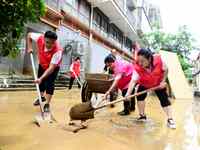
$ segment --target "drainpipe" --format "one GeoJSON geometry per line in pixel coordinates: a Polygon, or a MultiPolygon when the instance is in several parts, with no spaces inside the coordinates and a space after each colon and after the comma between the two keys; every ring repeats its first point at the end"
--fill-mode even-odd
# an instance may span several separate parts
{"type": "Polygon", "coordinates": [[[92,36],[93,22],[93,9],[94,7],[91,3],[91,12],[90,17],[89,32],[89,38],[88,45],[88,49],[86,53],[86,57],[85,62],[86,62],[85,65],[85,72],[89,72],[90,70],[90,65],[91,67],[90,63],[91,59],[92,46],[93,34],[92,36]]]}
{"type": "MultiPolygon", "coordinates": [[[[92,40],[93,34],[92,36],[93,23],[93,6],[91,6],[91,11],[90,20],[90,24],[89,28],[90,32],[89,39],[89,45],[92,46],[92,40]]],[[[91,47],[90,46],[90,48],[91,48],[91,47]]]]}

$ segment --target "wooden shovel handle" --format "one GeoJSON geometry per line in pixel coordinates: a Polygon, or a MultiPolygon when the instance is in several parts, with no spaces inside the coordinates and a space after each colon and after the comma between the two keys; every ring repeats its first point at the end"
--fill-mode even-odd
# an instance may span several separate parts
{"type": "Polygon", "coordinates": [[[133,97],[141,95],[147,93],[147,92],[155,90],[159,88],[159,86],[155,86],[157,87],[150,88],[146,90],[136,93],[126,97],[121,98],[111,102],[109,102],[105,104],[94,109],[95,110],[97,110],[105,107],[109,105],[118,103],[122,101],[125,101],[127,99],[133,98],[133,97]]]}

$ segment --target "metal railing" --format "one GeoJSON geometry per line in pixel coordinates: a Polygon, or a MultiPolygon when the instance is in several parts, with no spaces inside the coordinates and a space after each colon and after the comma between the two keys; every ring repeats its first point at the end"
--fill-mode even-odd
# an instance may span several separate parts
{"type": "Polygon", "coordinates": [[[123,51],[130,53],[130,48],[123,46],[123,51]]]}
{"type": "Polygon", "coordinates": [[[108,40],[117,47],[120,48],[122,47],[122,44],[118,41],[112,37],[110,37],[112,36],[108,37],[108,40]]]}

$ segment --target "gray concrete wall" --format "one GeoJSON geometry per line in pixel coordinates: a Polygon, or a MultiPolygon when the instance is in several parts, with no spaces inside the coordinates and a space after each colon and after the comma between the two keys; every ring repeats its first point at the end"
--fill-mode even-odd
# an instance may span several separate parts
{"type": "Polygon", "coordinates": [[[66,45],[70,45],[72,46],[72,50],[68,52],[64,51],[63,59],[62,61],[61,70],[62,72],[66,72],[69,71],[69,68],[73,58],[77,56],[76,53],[79,54],[81,54],[80,59],[81,57],[81,69],[83,73],[85,70],[85,64],[86,60],[85,59],[86,53],[88,49],[88,39],[84,37],[79,33],[72,30],[61,25],[57,31],[57,32],[61,46],[65,49],[66,45]]]}
{"type": "Polygon", "coordinates": [[[110,53],[110,51],[98,43],[94,42],[92,44],[91,57],[90,64],[90,68],[89,72],[94,73],[101,73],[103,72],[104,64],[104,60],[106,56],[110,53]]]}

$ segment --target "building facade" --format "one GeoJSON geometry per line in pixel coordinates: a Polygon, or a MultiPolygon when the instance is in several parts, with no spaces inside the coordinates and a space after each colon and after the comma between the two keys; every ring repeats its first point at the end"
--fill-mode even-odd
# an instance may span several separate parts
{"type": "MultiPolygon", "coordinates": [[[[69,67],[73,58],[77,56],[81,56],[82,71],[85,72],[95,73],[103,71],[104,63],[104,58],[112,49],[116,49],[122,57],[131,58],[132,56],[132,43],[135,41],[141,41],[138,35],[138,31],[146,32],[146,30],[151,30],[151,25],[148,19],[147,12],[143,11],[138,13],[139,8],[137,0],[45,0],[47,11],[45,16],[41,18],[39,23],[35,24],[27,24],[26,33],[33,32],[43,33],[47,30],[53,30],[57,32],[60,43],[64,49],[64,54],[61,68],[61,72],[65,72],[69,71],[69,67]],[[146,17],[140,18],[145,15],[146,17]]],[[[25,37],[19,45],[21,50],[20,55],[14,61],[7,58],[1,58],[0,60],[5,63],[0,64],[0,69],[7,70],[11,69],[22,74],[31,74],[31,66],[30,59],[26,51],[25,37]],[[11,67],[3,65],[3,64],[11,64],[11,67]]],[[[145,2],[143,2],[140,7],[144,9],[145,2]]],[[[35,59],[37,63],[37,58],[35,53],[35,59]]]]}

